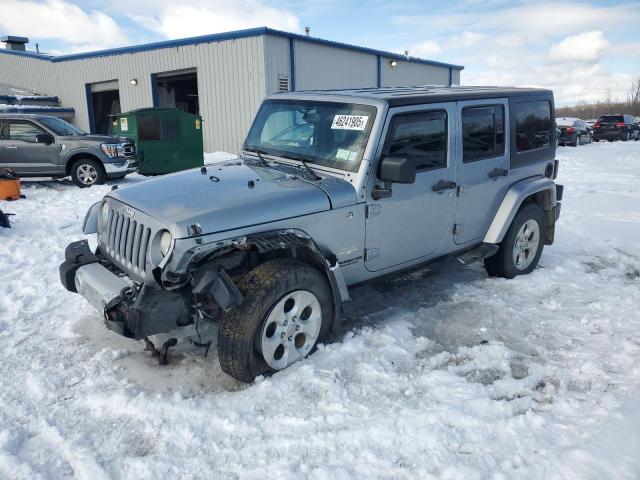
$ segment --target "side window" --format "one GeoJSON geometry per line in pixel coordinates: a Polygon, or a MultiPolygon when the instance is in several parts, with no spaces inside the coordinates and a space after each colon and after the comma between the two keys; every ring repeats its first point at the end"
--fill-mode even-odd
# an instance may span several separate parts
{"type": "Polygon", "coordinates": [[[467,107],[462,110],[463,158],[463,162],[467,163],[504,154],[504,109],[502,105],[492,105],[490,106],[467,107]]]}
{"type": "Polygon", "coordinates": [[[160,140],[161,134],[160,118],[156,116],[140,116],[138,119],[138,134],[139,140],[144,141],[155,141],[160,140]]]}
{"type": "Polygon", "coordinates": [[[9,130],[8,138],[11,140],[23,141],[31,143],[35,143],[35,136],[46,132],[32,123],[23,121],[10,121],[8,130],[9,130]]]}
{"type": "Polygon", "coordinates": [[[516,143],[517,151],[521,152],[549,146],[551,138],[551,107],[549,101],[531,101],[527,102],[516,103],[514,107],[515,115],[516,143]]]}
{"type": "Polygon", "coordinates": [[[399,115],[392,120],[385,151],[387,155],[407,158],[415,162],[416,168],[423,171],[447,167],[447,115],[445,111],[430,111],[424,112],[399,115]]]}

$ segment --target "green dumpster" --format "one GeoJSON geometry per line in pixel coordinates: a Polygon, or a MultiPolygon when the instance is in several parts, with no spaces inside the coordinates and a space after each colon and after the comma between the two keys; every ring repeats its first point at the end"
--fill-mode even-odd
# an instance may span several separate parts
{"type": "Polygon", "coordinates": [[[203,152],[202,119],[199,115],[188,113],[172,108],[145,108],[114,115],[112,119],[112,133],[116,136],[127,137],[135,142],[137,149],[139,172],[143,174],[152,175],[169,173],[191,168],[203,166],[203,152]]]}

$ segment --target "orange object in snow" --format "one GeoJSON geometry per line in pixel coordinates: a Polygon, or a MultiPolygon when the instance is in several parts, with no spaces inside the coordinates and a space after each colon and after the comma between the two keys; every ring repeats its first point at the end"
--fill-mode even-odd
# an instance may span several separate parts
{"type": "Polygon", "coordinates": [[[20,182],[19,178],[4,178],[0,175],[0,200],[16,200],[20,198],[20,182]]]}

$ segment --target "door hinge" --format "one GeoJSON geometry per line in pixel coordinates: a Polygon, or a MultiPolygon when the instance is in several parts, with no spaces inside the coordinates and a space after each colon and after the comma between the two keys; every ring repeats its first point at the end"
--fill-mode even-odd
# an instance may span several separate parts
{"type": "Polygon", "coordinates": [[[364,258],[365,256],[365,261],[368,261],[378,257],[382,254],[381,253],[380,249],[376,248],[371,248],[373,249],[365,249],[365,253],[364,258]]]}
{"type": "Polygon", "coordinates": [[[374,204],[372,205],[368,205],[366,209],[366,217],[369,218],[380,215],[382,209],[381,205],[374,204]]]}
{"type": "Polygon", "coordinates": [[[463,225],[461,224],[454,224],[453,229],[453,234],[456,235],[460,234],[463,230],[463,225]]]}

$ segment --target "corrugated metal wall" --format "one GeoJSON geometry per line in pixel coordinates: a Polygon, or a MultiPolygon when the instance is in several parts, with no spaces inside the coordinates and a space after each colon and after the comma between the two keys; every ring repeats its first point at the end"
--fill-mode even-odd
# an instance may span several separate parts
{"type": "Polygon", "coordinates": [[[377,59],[376,55],[307,42],[294,40],[296,86],[296,90],[303,90],[375,87],[377,82],[377,59]]]}
{"type": "Polygon", "coordinates": [[[433,65],[418,63],[414,63],[398,60],[395,67],[391,67],[390,62],[391,59],[381,57],[381,87],[409,86],[430,85],[449,85],[449,68],[433,65]]]}
{"type": "MultiPolygon", "coordinates": [[[[205,151],[220,151],[237,152],[264,95],[278,91],[278,76],[286,76],[295,83],[295,90],[376,87],[378,82],[378,54],[307,41],[298,37],[292,40],[281,35],[263,35],[130,53],[52,62],[45,60],[9,54],[0,54],[0,81],[58,96],[62,105],[75,108],[75,123],[83,129],[90,129],[85,84],[118,80],[121,106],[123,111],[153,106],[152,74],[195,68],[197,72],[200,113],[204,120],[203,130],[205,151]],[[294,79],[291,70],[291,51],[294,52],[294,79]],[[130,83],[131,79],[137,79],[137,86],[130,83]]],[[[398,60],[394,69],[390,66],[388,57],[380,56],[380,86],[406,86],[430,84],[449,84],[449,67],[398,60]]],[[[459,83],[459,69],[452,71],[453,84],[459,83]]]]}
{"type": "Polygon", "coordinates": [[[266,94],[264,39],[258,36],[247,38],[139,52],[58,62],[51,62],[12,55],[0,55],[0,78],[3,82],[40,90],[59,97],[62,105],[76,109],[75,124],[88,131],[89,125],[85,84],[118,79],[121,107],[123,111],[152,106],[151,74],[190,68],[196,68],[197,72],[200,113],[203,117],[204,151],[224,150],[235,153],[240,146],[257,108],[266,94]],[[138,79],[137,85],[130,85],[130,79],[138,79]]]}

